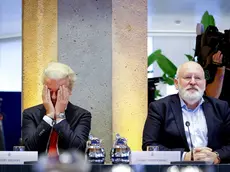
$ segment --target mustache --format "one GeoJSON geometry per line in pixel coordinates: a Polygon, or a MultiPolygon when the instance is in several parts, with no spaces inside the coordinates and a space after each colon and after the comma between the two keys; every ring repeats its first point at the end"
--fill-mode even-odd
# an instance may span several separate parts
{"type": "Polygon", "coordinates": [[[200,89],[199,88],[195,86],[196,87],[193,86],[185,89],[188,90],[195,89],[193,90],[199,91],[200,89]]]}

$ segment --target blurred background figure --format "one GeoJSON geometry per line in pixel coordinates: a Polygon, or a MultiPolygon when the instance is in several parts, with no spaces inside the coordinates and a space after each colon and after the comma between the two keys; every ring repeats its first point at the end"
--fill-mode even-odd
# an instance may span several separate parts
{"type": "Polygon", "coordinates": [[[3,122],[2,123],[4,115],[3,114],[1,106],[2,106],[3,99],[1,97],[0,99],[0,151],[5,150],[5,139],[4,135],[3,122]]]}
{"type": "Polygon", "coordinates": [[[69,151],[64,152],[59,156],[58,156],[54,154],[54,156],[48,156],[44,154],[40,156],[38,161],[34,166],[34,168],[35,172],[78,172],[90,172],[91,168],[91,164],[86,161],[85,156],[84,154],[75,150],[71,150],[69,151]]]}

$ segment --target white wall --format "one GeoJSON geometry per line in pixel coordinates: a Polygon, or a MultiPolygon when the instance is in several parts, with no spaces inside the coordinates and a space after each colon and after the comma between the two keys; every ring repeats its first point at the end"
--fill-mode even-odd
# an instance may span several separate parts
{"type": "Polygon", "coordinates": [[[178,0],[174,1],[170,0],[148,0],[148,31],[175,31],[190,32],[194,32],[197,22],[200,22],[201,17],[206,10],[210,12],[214,17],[216,21],[216,25],[222,30],[228,28],[230,28],[229,23],[230,10],[230,5],[229,0],[178,0]],[[179,24],[176,24],[176,21],[179,21],[179,24]]]}
{"type": "Polygon", "coordinates": [[[21,31],[22,23],[21,25],[22,19],[22,1],[20,0],[1,0],[0,3],[0,82],[1,80],[0,87],[0,91],[17,91],[21,92],[22,90],[22,48],[21,31]]]}
{"type": "Polygon", "coordinates": [[[22,90],[22,47],[21,38],[13,38],[9,39],[4,39],[0,40],[0,76],[1,82],[0,87],[0,91],[14,91],[21,92],[22,90]]]}
{"type": "MultiPolygon", "coordinates": [[[[195,40],[195,36],[191,35],[177,34],[171,33],[173,34],[166,34],[158,35],[153,33],[149,33],[148,38],[148,47],[149,47],[153,47],[151,49],[149,48],[148,53],[149,54],[154,51],[158,49],[161,49],[163,54],[168,58],[177,66],[189,60],[187,58],[185,55],[186,54],[194,55],[195,40]]],[[[158,63],[154,63],[148,70],[153,70],[153,73],[149,74],[149,77],[160,77],[164,74],[163,73],[157,64],[158,63]]]]}
{"type": "Polygon", "coordinates": [[[10,37],[21,36],[22,29],[21,25],[22,19],[22,1],[20,0],[0,0],[0,39],[3,38],[10,37]]]}

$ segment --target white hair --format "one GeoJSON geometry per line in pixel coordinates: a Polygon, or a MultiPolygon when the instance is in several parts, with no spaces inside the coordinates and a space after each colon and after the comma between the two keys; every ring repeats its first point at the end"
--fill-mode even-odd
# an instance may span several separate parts
{"type": "Polygon", "coordinates": [[[50,62],[46,68],[44,69],[43,74],[43,75],[42,79],[43,85],[46,78],[55,79],[60,79],[69,78],[70,83],[69,87],[71,91],[76,80],[76,75],[74,71],[67,65],[62,63],[56,62],[50,62]]]}
{"type": "Polygon", "coordinates": [[[177,69],[175,79],[178,79],[179,77],[179,73],[181,69],[182,65],[179,65],[177,69]]]}

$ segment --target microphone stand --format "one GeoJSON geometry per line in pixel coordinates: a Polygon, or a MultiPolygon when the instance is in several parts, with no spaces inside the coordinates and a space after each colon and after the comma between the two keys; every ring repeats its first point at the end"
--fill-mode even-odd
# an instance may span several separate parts
{"type": "Polygon", "coordinates": [[[194,149],[191,137],[190,128],[189,130],[190,122],[188,121],[186,121],[185,124],[188,128],[188,131],[191,144],[191,161],[182,161],[184,160],[180,161],[175,161],[170,163],[173,165],[206,165],[206,162],[204,161],[194,161],[194,156],[193,151],[194,149]]]}
{"type": "Polygon", "coordinates": [[[185,123],[188,129],[188,132],[191,144],[191,161],[194,161],[194,156],[193,151],[194,149],[191,136],[190,129],[189,128],[190,124],[187,120],[186,123],[185,123]]]}

